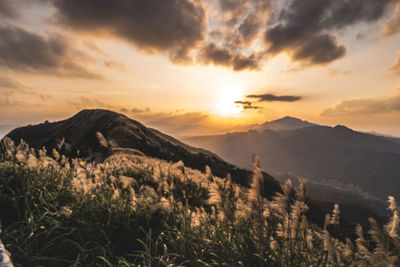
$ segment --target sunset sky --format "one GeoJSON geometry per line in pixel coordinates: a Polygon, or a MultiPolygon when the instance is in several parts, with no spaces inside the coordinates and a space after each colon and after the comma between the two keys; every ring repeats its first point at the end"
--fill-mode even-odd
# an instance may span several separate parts
{"type": "Polygon", "coordinates": [[[248,126],[288,115],[327,125],[343,124],[355,129],[400,136],[400,0],[113,0],[0,0],[0,136],[17,126],[67,118],[85,108],[103,108],[123,113],[143,123],[178,137],[197,134],[208,134],[247,129],[248,126]]]}

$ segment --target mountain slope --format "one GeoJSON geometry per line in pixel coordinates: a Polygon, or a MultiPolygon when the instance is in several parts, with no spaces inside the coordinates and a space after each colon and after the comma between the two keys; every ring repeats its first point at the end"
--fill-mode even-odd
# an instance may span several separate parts
{"type": "MultiPolygon", "coordinates": [[[[29,145],[35,148],[40,148],[45,146],[50,152],[63,138],[65,142],[64,151],[68,156],[76,156],[78,152],[80,157],[84,157],[94,160],[96,154],[104,152],[104,148],[100,145],[95,132],[101,132],[109,143],[120,148],[128,148],[138,150],[148,156],[175,162],[182,160],[185,165],[194,169],[204,171],[205,167],[209,166],[215,176],[225,177],[227,173],[231,174],[233,181],[243,185],[247,185],[252,173],[247,170],[238,168],[222,160],[210,152],[190,147],[173,138],[163,134],[153,129],[148,128],[140,123],[121,114],[105,110],[83,110],[72,117],[65,120],[52,123],[47,122],[37,125],[18,128],[10,132],[7,136],[17,142],[22,139],[26,141],[29,145]]],[[[265,186],[265,193],[270,196],[275,192],[280,190],[279,183],[268,174],[264,172],[265,186]]]]}
{"type": "Polygon", "coordinates": [[[400,144],[383,137],[354,131],[344,126],[333,127],[319,126],[304,127],[299,129],[278,131],[266,130],[259,132],[253,131],[215,136],[197,137],[186,139],[189,144],[211,150],[219,155],[227,161],[242,167],[247,167],[251,164],[248,159],[253,153],[259,154],[264,169],[270,172],[292,174],[298,176],[303,176],[316,181],[329,181],[346,186],[352,184],[358,186],[363,191],[385,199],[389,195],[399,194],[400,186],[400,144]]]}

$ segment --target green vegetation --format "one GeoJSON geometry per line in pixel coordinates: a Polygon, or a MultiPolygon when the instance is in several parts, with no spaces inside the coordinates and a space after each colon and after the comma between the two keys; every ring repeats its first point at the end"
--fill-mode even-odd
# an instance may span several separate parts
{"type": "Polygon", "coordinates": [[[305,216],[308,209],[306,202],[307,183],[303,179],[298,188],[292,188],[290,181],[282,185],[282,190],[271,201],[263,197],[263,176],[257,159],[254,164],[253,178],[249,189],[233,183],[229,175],[223,179],[213,176],[208,167],[204,173],[185,167],[182,162],[171,163],[137,154],[116,153],[107,158],[104,163],[96,165],[77,159],[69,160],[53,149],[51,158],[45,150],[35,151],[22,141],[16,148],[10,139],[4,138],[0,165],[0,238],[11,255],[11,259],[16,266],[269,266],[398,266],[400,250],[399,230],[399,209],[393,197],[389,197],[389,208],[393,213],[390,222],[382,228],[371,218],[371,229],[367,233],[358,225],[355,245],[348,237],[343,243],[330,235],[329,231],[340,231],[339,207],[335,206],[331,214],[326,216],[324,230],[310,223],[305,216]]]}

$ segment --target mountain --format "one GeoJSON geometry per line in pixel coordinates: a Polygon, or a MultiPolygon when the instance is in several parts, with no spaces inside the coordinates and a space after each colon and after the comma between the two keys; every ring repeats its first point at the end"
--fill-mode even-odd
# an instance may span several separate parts
{"type": "MultiPolygon", "coordinates": [[[[194,148],[179,141],[154,129],[148,128],[142,124],[121,114],[105,110],[95,109],[97,110],[83,110],[72,117],[63,121],[42,123],[37,125],[21,127],[13,130],[9,133],[6,136],[17,142],[22,139],[26,141],[32,148],[40,148],[45,147],[50,152],[55,148],[63,141],[63,147],[62,152],[71,157],[79,156],[84,157],[89,160],[100,161],[106,156],[107,152],[100,144],[98,139],[95,133],[99,132],[104,136],[108,143],[114,147],[114,151],[122,151],[137,153],[142,153],[148,156],[174,162],[182,161],[186,166],[203,171],[208,165],[215,176],[224,177],[230,172],[233,181],[243,185],[247,184],[252,174],[251,171],[238,168],[224,161],[211,152],[201,149],[194,148]]],[[[271,176],[263,172],[265,183],[265,193],[270,196],[275,192],[280,190],[279,183],[271,176]]]]}
{"type": "MultiPolygon", "coordinates": [[[[111,153],[123,152],[127,153],[144,154],[149,157],[174,162],[182,161],[188,167],[202,171],[208,165],[215,176],[224,177],[230,173],[234,182],[247,186],[253,173],[246,168],[239,168],[223,160],[210,151],[188,145],[172,137],[144,125],[121,114],[105,110],[84,110],[68,119],[56,122],[47,122],[36,125],[17,128],[6,135],[17,143],[23,138],[30,146],[37,149],[45,146],[49,154],[55,148],[61,148],[61,152],[70,157],[78,156],[87,160],[101,162],[111,153]],[[99,139],[97,135],[98,131],[101,133],[110,149],[105,149],[104,145],[100,145],[99,139]]],[[[353,234],[354,223],[360,223],[365,226],[368,224],[368,217],[372,216],[382,222],[382,218],[373,211],[352,205],[343,205],[342,223],[347,229],[343,234],[353,234]]],[[[325,214],[331,212],[334,203],[330,201],[319,201],[309,200],[307,204],[310,208],[308,215],[311,220],[319,225],[323,225],[325,214]]],[[[270,199],[277,192],[281,191],[279,182],[263,171],[264,181],[264,193],[270,199]]],[[[261,136],[265,134],[275,135],[279,139],[279,134],[270,130],[266,130],[222,136],[219,137],[228,148],[232,143],[224,138],[230,135],[233,139],[250,134],[247,144],[253,139],[252,135],[261,136]]],[[[243,151],[238,150],[236,154],[237,160],[247,154],[249,158],[243,161],[251,161],[252,155],[251,150],[257,151],[259,144],[255,143],[250,147],[240,147],[243,151]]],[[[233,143],[233,147],[239,150],[240,143],[233,143]]],[[[242,164],[250,168],[252,164],[242,164]]]]}
{"type": "MultiPolygon", "coordinates": [[[[270,130],[242,132],[222,135],[193,137],[184,140],[189,144],[211,150],[229,162],[241,167],[250,167],[249,158],[255,153],[259,155],[264,169],[270,173],[305,177],[312,181],[331,185],[337,188],[347,188],[366,197],[374,196],[385,200],[388,195],[397,195],[400,190],[400,144],[389,138],[355,131],[344,126],[340,125],[332,127],[318,125],[282,130],[270,130]]],[[[284,118],[278,121],[301,121],[301,120],[284,118]]]]}
{"type": "Polygon", "coordinates": [[[303,120],[302,120],[288,116],[272,121],[263,123],[256,128],[258,130],[271,130],[275,131],[284,130],[291,130],[303,128],[312,126],[316,126],[318,124],[311,123],[307,121],[303,120]]]}

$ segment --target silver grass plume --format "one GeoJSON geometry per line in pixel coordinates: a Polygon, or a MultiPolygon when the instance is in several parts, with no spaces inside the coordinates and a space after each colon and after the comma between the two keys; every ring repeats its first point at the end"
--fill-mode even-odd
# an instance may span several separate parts
{"type": "Polygon", "coordinates": [[[346,241],[344,251],[344,255],[345,257],[349,257],[353,256],[354,252],[354,246],[351,240],[349,239],[351,238],[346,237],[346,241]]]}
{"type": "Polygon", "coordinates": [[[10,258],[10,254],[5,248],[1,240],[0,243],[0,267],[12,267],[14,266],[10,258]]]}
{"type": "Polygon", "coordinates": [[[364,236],[363,229],[361,225],[357,224],[356,229],[356,233],[358,237],[356,240],[356,243],[358,251],[360,254],[362,258],[369,258],[371,254],[367,247],[367,243],[365,238],[364,236]]]}
{"type": "Polygon", "coordinates": [[[213,181],[213,175],[211,170],[209,166],[207,165],[205,168],[205,175],[207,180],[209,181],[213,181]]]}
{"type": "Polygon", "coordinates": [[[303,178],[300,178],[299,181],[299,185],[296,189],[296,195],[297,199],[301,201],[305,201],[305,199],[307,195],[308,186],[307,185],[307,179],[303,178]]]}
{"type": "Polygon", "coordinates": [[[56,149],[53,149],[52,152],[53,157],[57,162],[60,158],[60,155],[56,149]]]}
{"type": "Polygon", "coordinates": [[[61,140],[60,141],[57,145],[58,150],[59,152],[62,148],[65,142],[65,138],[61,138],[63,139],[61,140]]]}
{"type": "Polygon", "coordinates": [[[288,179],[285,183],[281,185],[281,186],[283,193],[276,193],[271,206],[273,208],[279,212],[284,211],[287,213],[289,213],[291,203],[290,202],[290,195],[292,188],[292,184],[290,179],[288,179]]]}
{"type": "Polygon", "coordinates": [[[390,209],[393,213],[393,215],[390,221],[386,226],[385,224],[385,229],[389,236],[393,239],[397,241],[398,241],[399,235],[398,236],[399,224],[399,208],[393,196],[389,196],[388,199],[389,205],[388,209],[390,209]]]}
{"type": "Polygon", "coordinates": [[[324,230],[328,227],[331,221],[331,217],[330,214],[326,214],[325,216],[324,225],[324,230]]]}
{"type": "Polygon", "coordinates": [[[325,230],[323,231],[323,235],[324,251],[325,249],[328,253],[328,261],[332,263],[336,263],[336,252],[334,247],[332,238],[327,230],[325,230]]]}
{"type": "Polygon", "coordinates": [[[226,189],[230,189],[232,186],[232,179],[230,174],[228,173],[226,177],[225,182],[224,188],[226,189]]]}
{"type": "Polygon", "coordinates": [[[215,206],[220,207],[222,203],[222,198],[220,188],[217,182],[214,182],[210,184],[209,189],[209,195],[208,204],[213,205],[217,205],[215,206]]]}
{"type": "Polygon", "coordinates": [[[109,143],[108,142],[101,132],[96,132],[96,135],[101,146],[103,146],[105,148],[110,149],[109,143]]]}
{"type": "Polygon", "coordinates": [[[339,215],[340,213],[339,206],[338,204],[334,204],[334,208],[332,214],[330,222],[330,224],[335,225],[339,225],[339,215]]]}
{"type": "Polygon", "coordinates": [[[16,150],[15,145],[12,139],[5,137],[2,141],[1,147],[2,145],[2,150],[5,151],[3,157],[8,158],[13,158],[15,154],[16,150]]]}
{"type": "Polygon", "coordinates": [[[375,251],[375,253],[384,255],[388,254],[388,241],[385,234],[380,227],[376,220],[372,218],[369,218],[369,223],[370,221],[371,226],[370,230],[368,232],[371,236],[373,240],[376,244],[375,251]]]}
{"type": "Polygon", "coordinates": [[[254,157],[253,170],[253,175],[248,195],[248,199],[250,203],[258,203],[259,199],[262,198],[263,178],[262,170],[260,164],[258,155],[254,157]]]}

